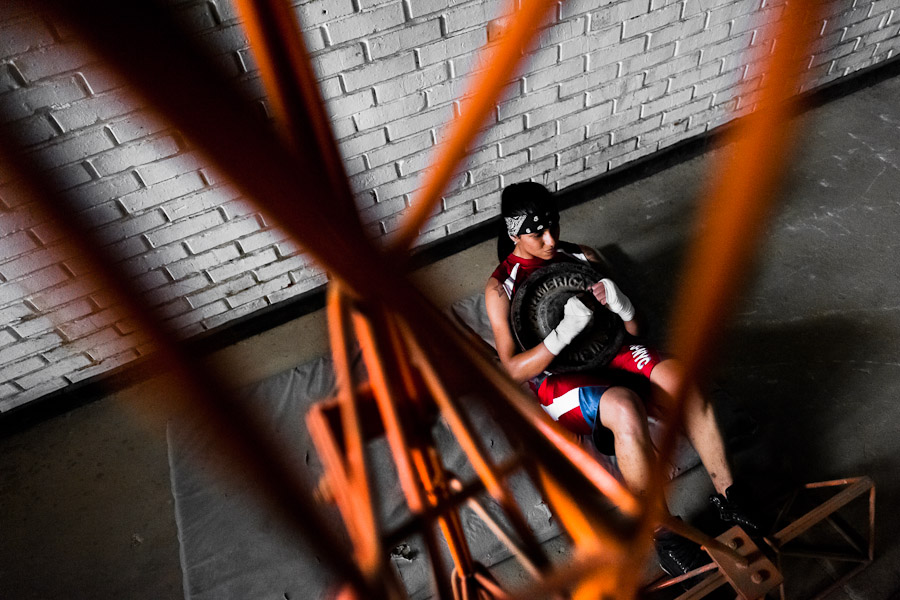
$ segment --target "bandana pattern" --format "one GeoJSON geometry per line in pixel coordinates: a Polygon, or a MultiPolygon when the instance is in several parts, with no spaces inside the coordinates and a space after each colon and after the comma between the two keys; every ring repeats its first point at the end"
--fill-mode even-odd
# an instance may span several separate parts
{"type": "Polygon", "coordinates": [[[507,229],[508,234],[510,237],[518,235],[519,230],[527,217],[527,215],[522,215],[514,217],[505,217],[505,222],[507,229]]]}
{"type": "Polygon", "coordinates": [[[555,211],[541,214],[531,213],[514,217],[505,217],[505,222],[508,234],[510,237],[539,232],[552,227],[558,223],[558,215],[555,211]]]}

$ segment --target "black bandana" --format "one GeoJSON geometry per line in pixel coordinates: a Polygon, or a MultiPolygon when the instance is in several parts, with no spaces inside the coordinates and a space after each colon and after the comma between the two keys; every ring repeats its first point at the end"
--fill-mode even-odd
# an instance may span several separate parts
{"type": "Polygon", "coordinates": [[[538,213],[529,213],[514,217],[505,217],[505,222],[508,234],[511,237],[540,232],[553,227],[559,222],[559,214],[555,210],[538,213]]]}

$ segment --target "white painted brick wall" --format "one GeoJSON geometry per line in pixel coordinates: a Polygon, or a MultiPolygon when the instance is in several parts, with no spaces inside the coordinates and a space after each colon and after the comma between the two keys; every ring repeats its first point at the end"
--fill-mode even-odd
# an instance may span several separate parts
{"type": "MultiPolygon", "coordinates": [[[[227,324],[234,319],[323,285],[327,279],[302,251],[204,160],[177,131],[126,88],[100,57],[91,56],[64,25],[12,2],[0,4],[0,127],[45,165],[48,183],[67,192],[80,215],[171,326],[185,337],[227,324]]],[[[434,242],[495,217],[502,186],[530,178],[558,191],[728,122],[754,108],[765,75],[763,61],[776,41],[765,27],[784,10],[780,0],[568,0],[561,2],[506,89],[491,118],[418,241],[434,242]]],[[[366,230],[382,236],[398,229],[462,95],[469,90],[468,75],[483,67],[479,51],[509,3],[502,0],[309,0],[294,3],[366,230]]],[[[62,241],[58,231],[27,198],[18,195],[0,165],[0,413],[65,386],[127,364],[150,349],[144,337],[125,322],[110,296],[85,274],[88,268],[62,241]]],[[[900,49],[900,0],[857,0],[823,3],[812,46],[804,58],[808,78],[799,89],[811,89],[896,56],[900,49]]],[[[214,61],[261,106],[266,104],[257,66],[231,0],[172,0],[180,21],[210,48],[214,61]]]]}

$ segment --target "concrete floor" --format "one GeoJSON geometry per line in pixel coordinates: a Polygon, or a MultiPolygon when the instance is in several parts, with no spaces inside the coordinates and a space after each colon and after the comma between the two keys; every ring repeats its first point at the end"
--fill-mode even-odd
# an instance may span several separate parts
{"type": "MultiPolygon", "coordinates": [[[[877,561],[829,599],[900,599],[900,519],[895,509],[900,498],[900,279],[897,265],[900,213],[900,78],[895,77],[813,109],[798,119],[797,154],[789,169],[783,202],[764,235],[756,271],[749,279],[736,321],[727,328],[727,347],[714,375],[730,402],[750,412],[759,423],[759,432],[747,449],[734,455],[741,472],[766,498],[792,483],[862,475],[872,476],[878,485],[877,561]]],[[[174,599],[182,596],[177,537],[170,494],[164,432],[167,415],[154,413],[154,395],[165,389],[165,382],[146,382],[0,440],[0,599],[174,599]]],[[[660,340],[684,248],[692,228],[695,201],[724,147],[618,188],[563,213],[565,238],[597,246],[616,243],[636,265],[632,277],[641,307],[653,316],[651,333],[660,340]]],[[[253,381],[289,368],[325,350],[322,317],[319,312],[223,350],[215,358],[253,381]]],[[[492,243],[483,243],[415,274],[425,290],[442,305],[479,290],[496,261],[492,243]]],[[[697,505],[710,487],[699,473],[679,481],[676,502],[697,505]]],[[[805,574],[816,574],[821,567],[813,565],[805,574]]]]}

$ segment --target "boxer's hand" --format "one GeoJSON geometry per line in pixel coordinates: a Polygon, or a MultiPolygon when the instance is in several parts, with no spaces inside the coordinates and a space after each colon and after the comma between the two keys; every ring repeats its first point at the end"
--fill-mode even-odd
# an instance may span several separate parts
{"type": "Polygon", "coordinates": [[[613,281],[609,279],[603,279],[592,286],[592,291],[597,300],[608,307],[611,311],[621,317],[623,321],[630,321],[634,318],[635,310],[633,305],[628,297],[623,293],[619,289],[613,281]]]}
{"type": "Polygon", "coordinates": [[[564,308],[564,317],[557,326],[544,340],[544,344],[552,354],[557,355],[582,331],[586,328],[592,317],[592,311],[580,301],[575,295],[568,299],[564,308]]]}
{"type": "Polygon", "coordinates": [[[597,300],[601,304],[605,306],[607,303],[607,298],[606,294],[605,287],[601,281],[599,281],[592,285],[591,290],[594,296],[597,300]]]}

